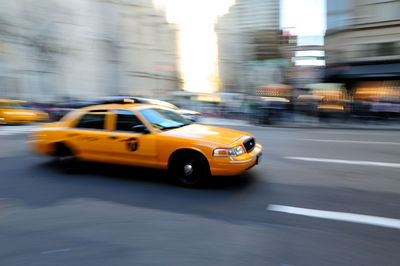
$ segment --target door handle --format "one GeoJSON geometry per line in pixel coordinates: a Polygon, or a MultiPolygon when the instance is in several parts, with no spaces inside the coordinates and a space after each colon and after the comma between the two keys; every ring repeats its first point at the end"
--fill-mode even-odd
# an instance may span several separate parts
{"type": "Polygon", "coordinates": [[[132,138],[134,137],[120,140],[121,142],[125,142],[134,141],[138,139],[136,138],[132,138]]]}
{"type": "Polygon", "coordinates": [[[114,140],[117,139],[119,138],[116,136],[111,136],[108,138],[114,140]]]}

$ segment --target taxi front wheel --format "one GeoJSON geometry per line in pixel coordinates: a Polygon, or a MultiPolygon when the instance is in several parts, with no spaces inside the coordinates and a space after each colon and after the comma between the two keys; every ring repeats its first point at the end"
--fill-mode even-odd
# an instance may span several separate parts
{"type": "Polygon", "coordinates": [[[204,158],[200,155],[193,153],[189,153],[185,152],[177,155],[172,160],[170,169],[173,176],[181,185],[188,187],[197,187],[204,184],[207,180],[209,176],[209,170],[208,165],[204,158]]]}

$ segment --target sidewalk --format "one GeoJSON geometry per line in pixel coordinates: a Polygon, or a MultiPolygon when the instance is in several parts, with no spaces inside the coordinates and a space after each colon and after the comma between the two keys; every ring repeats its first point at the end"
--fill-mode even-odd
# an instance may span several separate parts
{"type": "Polygon", "coordinates": [[[286,121],[273,124],[262,125],[258,124],[254,124],[244,120],[234,119],[230,119],[217,117],[201,116],[198,122],[202,124],[214,125],[219,126],[246,126],[269,127],[296,128],[319,129],[349,129],[372,130],[400,130],[400,123],[391,122],[371,123],[361,121],[345,122],[337,123],[339,122],[326,123],[328,122],[319,122],[315,120],[303,121],[286,121]]]}

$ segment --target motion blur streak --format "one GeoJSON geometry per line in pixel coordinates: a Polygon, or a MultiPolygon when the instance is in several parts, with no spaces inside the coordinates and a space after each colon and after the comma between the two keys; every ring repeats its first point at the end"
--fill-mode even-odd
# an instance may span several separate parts
{"type": "Polygon", "coordinates": [[[400,0],[2,0],[0,8],[0,265],[326,265],[330,266],[377,265],[399,265],[400,173],[400,0]]]}

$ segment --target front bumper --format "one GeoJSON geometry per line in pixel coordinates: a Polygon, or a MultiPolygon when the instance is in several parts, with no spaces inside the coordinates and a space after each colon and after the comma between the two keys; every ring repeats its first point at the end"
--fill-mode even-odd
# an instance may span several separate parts
{"type": "Polygon", "coordinates": [[[262,157],[262,146],[259,144],[257,142],[255,147],[250,153],[246,153],[236,157],[214,157],[213,160],[210,160],[210,169],[212,175],[223,176],[231,176],[240,174],[245,171],[251,168],[260,162],[262,157]]]}

